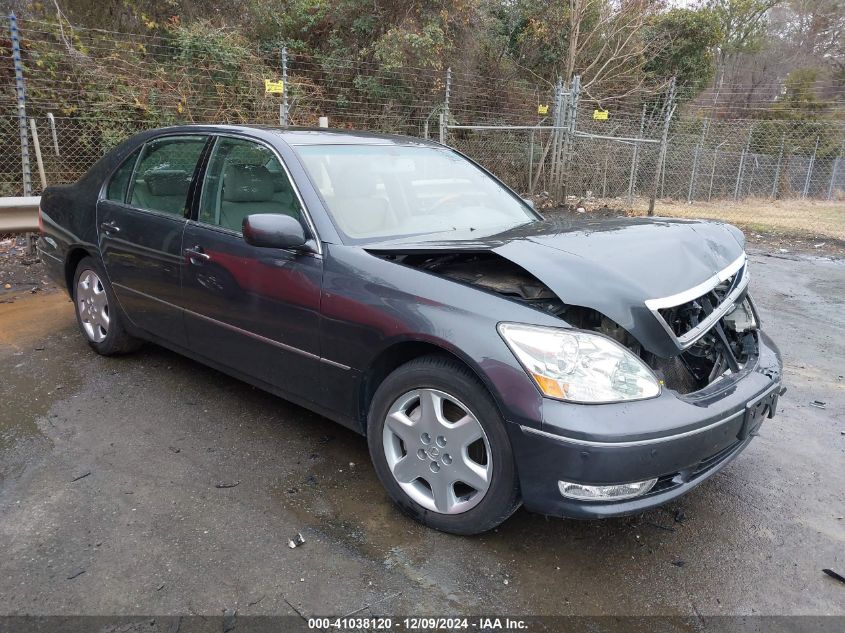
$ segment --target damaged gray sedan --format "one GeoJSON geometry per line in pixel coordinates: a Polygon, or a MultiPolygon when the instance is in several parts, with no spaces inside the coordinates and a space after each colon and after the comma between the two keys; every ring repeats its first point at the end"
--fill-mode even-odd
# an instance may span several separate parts
{"type": "Polygon", "coordinates": [[[532,207],[485,170],[450,148],[412,138],[349,132],[221,126],[185,126],[140,133],[112,151],[75,185],[49,187],[42,196],[40,255],[73,298],[82,335],[101,354],[125,353],[150,340],[312,409],[366,435],[375,469],[391,498],[409,515],[434,528],[459,534],[479,533],[497,526],[522,504],[531,511],[562,517],[595,518],[636,513],[675,499],[714,474],[747,446],[765,418],[774,415],[782,382],[778,349],[764,333],[748,290],[750,275],[741,231],[727,224],[669,219],[544,220],[532,207]]]}

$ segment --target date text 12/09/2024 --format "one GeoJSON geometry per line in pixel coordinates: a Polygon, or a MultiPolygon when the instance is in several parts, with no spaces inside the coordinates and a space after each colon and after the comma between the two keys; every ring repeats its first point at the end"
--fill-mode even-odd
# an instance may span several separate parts
{"type": "Polygon", "coordinates": [[[462,630],[497,631],[514,631],[527,630],[528,624],[524,619],[503,617],[481,617],[474,618],[456,617],[412,617],[402,618],[376,617],[308,618],[308,629],[325,630],[368,630],[372,631],[400,629],[414,631],[424,631],[441,630],[445,631],[462,630]]]}

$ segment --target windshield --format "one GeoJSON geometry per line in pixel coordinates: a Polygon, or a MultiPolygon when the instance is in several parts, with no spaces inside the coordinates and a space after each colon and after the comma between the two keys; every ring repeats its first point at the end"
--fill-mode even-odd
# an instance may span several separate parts
{"type": "MultiPolygon", "coordinates": [[[[309,145],[295,147],[319,190],[339,230],[351,241],[358,242],[445,232],[479,231],[489,234],[537,220],[537,216],[515,195],[473,164],[452,150],[418,146],[372,145],[309,145]]],[[[449,235],[439,235],[439,239],[449,239],[449,235]]]]}

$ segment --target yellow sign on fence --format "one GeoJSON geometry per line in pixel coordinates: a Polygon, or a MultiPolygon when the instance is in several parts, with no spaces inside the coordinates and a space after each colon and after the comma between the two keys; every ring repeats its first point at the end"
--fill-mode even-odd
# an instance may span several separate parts
{"type": "Polygon", "coordinates": [[[547,115],[549,110],[549,106],[541,104],[542,105],[538,105],[538,114],[541,115],[547,115]]]}
{"type": "Polygon", "coordinates": [[[284,91],[284,82],[280,80],[276,81],[266,79],[264,80],[265,90],[265,94],[282,94],[284,91]]]}
{"type": "Polygon", "coordinates": [[[593,120],[608,120],[609,111],[600,109],[595,109],[593,113],[593,120]]]}

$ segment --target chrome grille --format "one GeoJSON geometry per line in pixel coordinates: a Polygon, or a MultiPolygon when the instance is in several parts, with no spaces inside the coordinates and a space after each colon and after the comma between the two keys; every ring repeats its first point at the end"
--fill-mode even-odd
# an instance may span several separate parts
{"type": "Polygon", "coordinates": [[[669,297],[646,300],[646,305],[674,340],[679,349],[685,349],[692,345],[702,336],[724,315],[731,310],[747,286],[749,278],[745,253],[724,269],[706,281],[688,290],[669,297]]]}

